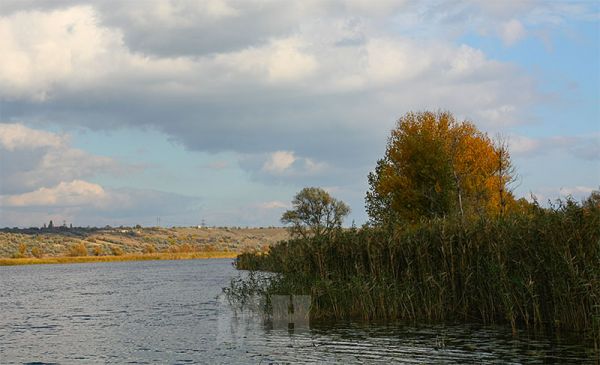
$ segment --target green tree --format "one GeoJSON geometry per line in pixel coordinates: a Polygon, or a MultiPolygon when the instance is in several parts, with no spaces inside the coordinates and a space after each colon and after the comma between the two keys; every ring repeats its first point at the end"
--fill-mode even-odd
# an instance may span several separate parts
{"type": "Polygon", "coordinates": [[[387,223],[396,221],[397,215],[391,208],[392,199],[392,195],[383,193],[377,188],[380,184],[381,175],[388,164],[387,158],[379,159],[375,170],[368,174],[368,183],[371,188],[366,194],[365,200],[367,213],[370,218],[370,223],[373,225],[383,225],[387,223]]]}
{"type": "Polygon", "coordinates": [[[350,213],[350,207],[343,202],[334,198],[323,189],[314,187],[306,187],[296,194],[292,202],[293,208],[283,213],[281,222],[285,224],[290,224],[290,232],[293,237],[301,237],[322,236],[329,235],[337,229],[340,228],[344,218],[350,213]]]}

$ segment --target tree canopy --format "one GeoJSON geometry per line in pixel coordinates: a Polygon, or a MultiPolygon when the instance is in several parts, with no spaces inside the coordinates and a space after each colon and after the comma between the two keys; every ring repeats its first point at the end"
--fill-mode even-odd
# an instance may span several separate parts
{"type": "Polygon", "coordinates": [[[370,173],[368,178],[370,187],[366,197],[366,208],[373,224],[397,220],[414,221],[424,217],[433,217],[457,214],[462,216],[485,213],[502,214],[514,201],[509,185],[515,180],[515,174],[505,141],[495,143],[484,133],[478,130],[475,125],[467,121],[458,122],[450,112],[422,112],[420,113],[408,113],[398,120],[396,127],[392,130],[384,157],[378,161],[375,171],[370,173]]]}
{"type": "Polygon", "coordinates": [[[350,207],[343,202],[334,198],[323,189],[314,187],[306,187],[296,194],[292,202],[293,208],[283,213],[281,220],[283,224],[291,224],[290,229],[292,236],[301,237],[322,236],[331,234],[335,229],[340,228],[344,218],[350,213],[350,207]]]}

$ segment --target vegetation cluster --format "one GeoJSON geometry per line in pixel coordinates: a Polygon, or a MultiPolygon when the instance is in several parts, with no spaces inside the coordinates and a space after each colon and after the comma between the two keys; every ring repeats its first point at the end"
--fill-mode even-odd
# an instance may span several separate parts
{"type": "Polygon", "coordinates": [[[462,321],[509,324],[514,330],[518,327],[549,330],[572,330],[587,334],[600,345],[600,192],[595,192],[581,204],[571,199],[559,200],[547,207],[514,198],[510,185],[517,179],[505,141],[493,141],[468,122],[457,123],[449,113],[408,113],[399,121],[390,138],[385,156],[369,176],[370,189],[366,198],[366,205],[371,221],[361,228],[333,229],[325,234],[297,235],[272,247],[268,253],[248,253],[240,255],[235,262],[238,269],[269,271],[278,274],[263,281],[252,281],[254,289],[245,291],[272,294],[309,294],[312,298],[311,316],[315,318],[426,321],[462,321]]]}
{"type": "Polygon", "coordinates": [[[134,254],[212,252],[228,251],[232,252],[261,251],[267,250],[270,245],[289,237],[287,230],[280,228],[250,228],[246,229],[195,227],[162,228],[154,227],[146,228],[136,227],[100,228],[61,227],[57,228],[0,229],[0,258],[25,258],[95,256],[116,256],[134,254]]]}
{"type": "Polygon", "coordinates": [[[270,283],[269,293],[310,294],[313,299],[312,315],[316,318],[346,318],[445,321],[461,320],[488,323],[504,323],[538,329],[559,328],[580,331],[600,331],[600,195],[595,195],[582,204],[567,200],[547,209],[534,204],[526,214],[512,214],[496,219],[484,217],[467,221],[435,218],[411,226],[369,227],[339,231],[336,235],[288,240],[272,247],[268,255],[241,254],[236,261],[237,268],[275,272],[282,274],[270,283]]]}

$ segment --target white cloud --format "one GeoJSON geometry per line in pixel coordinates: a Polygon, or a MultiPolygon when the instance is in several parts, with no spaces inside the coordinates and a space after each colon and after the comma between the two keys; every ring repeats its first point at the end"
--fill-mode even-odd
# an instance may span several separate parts
{"type": "Polygon", "coordinates": [[[513,45],[523,38],[526,33],[524,26],[519,21],[515,19],[511,19],[503,24],[500,31],[500,35],[504,43],[509,46],[513,45]]]}
{"type": "Polygon", "coordinates": [[[310,174],[315,174],[321,172],[322,172],[328,167],[327,163],[323,162],[318,162],[313,160],[309,158],[305,158],[307,159],[304,159],[305,170],[310,174]]]}
{"type": "Polygon", "coordinates": [[[162,224],[171,225],[193,225],[198,223],[197,218],[201,209],[200,199],[195,197],[142,189],[107,189],[97,184],[84,181],[63,182],[51,187],[38,189],[34,191],[22,194],[0,196],[0,227],[9,226],[40,226],[52,219],[56,222],[65,221],[74,225],[103,226],[107,224],[115,226],[140,224],[145,225],[155,225],[157,216],[161,217],[162,224]]]}
{"type": "Polygon", "coordinates": [[[526,155],[536,151],[540,146],[540,141],[538,140],[519,135],[510,136],[508,140],[509,146],[509,151],[516,155],[526,155]]]}
{"type": "Polygon", "coordinates": [[[226,1],[220,0],[207,0],[198,2],[186,1],[180,1],[176,2],[172,1],[155,0],[144,4],[145,6],[126,7],[129,18],[141,26],[150,27],[158,24],[173,28],[174,27],[190,27],[194,26],[194,22],[200,18],[205,21],[213,21],[237,16],[240,12],[226,1]]]}
{"type": "Polygon", "coordinates": [[[57,148],[65,143],[65,137],[49,132],[29,128],[21,124],[12,123],[14,124],[0,124],[0,146],[7,150],[12,151],[19,149],[33,149],[43,147],[52,147],[57,148]]]}
{"type": "Polygon", "coordinates": [[[429,49],[421,47],[414,43],[409,41],[396,41],[388,39],[378,39],[376,38],[369,41],[366,48],[368,63],[367,63],[365,75],[368,80],[378,83],[391,83],[409,79],[417,76],[424,71],[431,67],[434,57],[433,52],[429,49]]]}
{"type": "Polygon", "coordinates": [[[81,6],[45,13],[37,11],[29,12],[18,12],[6,17],[0,17],[0,52],[3,56],[0,60],[0,97],[9,98],[29,98],[39,101],[47,100],[55,83],[69,83],[76,80],[76,84],[84,84],[91,79],[100,79],[107,67],[112,67],[113,61],[120,55],[112,53],[121,41],[118,31],[98,27],[96,17],[93,8],[88,6],[81,6]]]}
{"type": "Polygon", "coordinates": [[[567,153],[578,159],[592,161],[600,159],[600,135],[596,134],[592,134],[584,136],[555,136],[540,138],[536,139],[518,135],[510,135],[509,142],[510,151],[518,156],[533,156],[548,153],[552,151],[558,151],[567,153]]]}
{"type": "Polygon", "coordinates": [[[152,74],[157,81],[189,71],[192,64],[187,58],[162,58],[156,59],[129,51],[124,44],[121,30],[100,25],[98,11],[93,6],[74,6],[68,8],[45,12],[36,11],[15,13],[5,17],[0,17],[0,59],[0,97],[7,100],[22,99],[40,103],[59,97],[61,93],[89,90],[113,77],[117,79],[126,74],[128,79],[133,80],[152,74]]]}
{"type": "MultiPolygon", "coordinates": [[[[371,162],[377,158],[372,148],[393,125],[394,120],[408,110],[442,108],[470,118],[486,129],[519,122],[537,96],[533,81],[514,66],[489,59],[479,49],[444,41],[422,40],[374,31],[374,21],[385,14],[354,17],[355,5],[345,7],[341,16],[322,4],[302,12],[327,14],[327,19],[294,17],[296,23],[288,24],[285,32],[266,37],[261,41],[218,52],[177,55],[136,53],[127,42],[128,32],[140,24],[155,21],[162,27],[184,27],[185,19],[199,19],[207,15],[192,3],[152,3],[149,9],[123,5],[131,21],[111,23],[111,13],[101,6],[78,6],[46,12],[18,12],[0,19],[0,39],[16,40],[4,43],[0,70],[8,70],[14,62],[20,69],[18,73],[0,71],[0,98],[7,101],[5,110],[12,114],[11,100],[15,100],[17,117],[48,120],[65,125],[86,126],[95,129],[113,129],[123,126],[156,128],[193,150],[213,152],[231,151],[244,154],[258,154],[276,150],[292,150],[308,159],[300,167],[288,156],[278,156],[258,168],[278,175],[290,171],[324,172],[327,166],[371,162]],[[358,153],[363,162],[349,161],[350,149],[358,144],[365,150],[358,153]],[[334,133],[338,142],[334,145],[328,141],[334,133]],[[26,33],[20,25],[24,21],[29,26],[26,33]],[[38,44],[53,45],[41,49],[38,44]],[[46,64],[43,59],[57,59],[46,64]]],[[[236,10],[218,15],[217,19],[234,19],[247,16],[248,9],[229,2],[215,2],[236,10]]]]}
{"type": "MultiPolygon", "coordinates": [[[[512,92],[516,84],[524,83],[510,66],[487,59],[481,51],[463,45],[456,47],[448,43],[416,40],[412,38],[371,34],[368,26],[357,25],[347,20],[335,20],[331,22],[305,20],[302,27],[290,31],[294,34],[270,39],[259,45],[242,47],[238,50],[198,56],[151,56],[129,50],[123,39],[128,27],[112,28],[105,22],[99,22],[99,10],[90,6],[77,6],[50,12],[19,12],[0,19],[0,45],[3,56],[0,61],[0,99],[38,100],[36,107],[58,103],[92,105],[110,102],[115,107],[119,100],[133,100],[125,108],[129,113],[137,111],[136,99],[155,99],[150,103],[144,103],[142,120],[136,116],[122,119],[133,124],[154,123],[147,115],[148,104],[160,108],[175,95],[184,108],[193,108],[188,115],[198,113],[198,100],[205,100],[218,107],[214,112],[220,113],[219,104],[230,105],[232,93],[245,97],[238,102],[249,97],[253,99],[282,97],[291,101],[292,95],[300,102],[318,102],[322,94],[339,96],[359,92],[367,93],[388,88],[397,93],[408,94],[418,107],[431,104],[432,94],[437,104],[452,104],[455,93],[470,101],[468,107],[488,119],[507,119],[532,98],[532,87],[519,87],[520,93],[512,92]],[[469,86],[486,88],[482,90],[468,90],[469,86]],[[349,38],[358,40],[339,46],[349,38]],[[109,98],[111,94],[120,95],[116,101],[109,98]],[[287,97],[290,88],[298,92],[287,97]],[[480,102],[476,96],[486,95],[480,102]]],[[[173,3],[168,2],[156,12],[186,14],[173,3]]],[[[87,117],[95,128],[100,125],[87,117]]],[[[102,109],[106,114],[111,112],[111,107],[102,109]]],[[[379,112],[384,116],[387,110],[379,112]]]]}
{"type": "Polygon", "coordinates": [[[272,201],[264,202],[259,204],[259,207],[263,209],[284,209],[289,207],[290,205],[289,203],[281,202],[283,201],[279,201],[275,200],[277,201],[272,201]]]}
{"type": "Polygon", "coordinates": [[[55,186],[49,188],[43,187],[31,192],[16,195],[4,196],[1,201],[2,205],[8,207],[54,206],[64,207],[69,206],[89,205],[98,206],[105,205],[108,195],[100,185],[80,180],[75,180],[70,182],[62,182],[55,186]]]}
{"type": "MultiPolygon", "coordinates": [[[[296,180],[302,178],[308,178],[321,175],[327,172],[329,165],[325,162],[315,160],[311,158],[297,156],[294,152],[288,151],[277,151],[266,156],[266,160],[264,161],[260,170],[264,175],[263,177],[271,178],[275,176],[279,178],[283,178],[291,180],[296,180]]],[[[256,173],[255,168],[256,164],[252,163],[257,159],[265,158],[265,156],[246,156],[246,164],[242,158],[242,167],[252,172],[256,173]]]]}
{"type": "Polygon", "coordinates": [[[317,67],[317,62],[311,54],[307,53],[302,39],[297,37],[273,40],[269,44],[259,47],[252,47],[236,52],[221,54],[214,58],[214,62],[225,67],[231,71],[235,71],[246,77],[254,77],[260,80],[272,83],[288,82],[301,80],[313,74],[317,67]]]}
{"type": "Polygon", "coordinates": [[[296,160],[293,152],[285,151],[278,151],[271,154],[268,160],[264,163],[263,168],[264,171],[277,174],[282,173],[289,169],[296,160]]]}
{"type": "Polygon", "coordinates": [[[571,187],[563,187],[559,190],[562,196],[584,197],[590,195],[593,191],[598,190],[598,187],[594,188],[593,187],[581,186],[575,186],[571,187]]]}
{"type": "Polygon", "coordinates": [[[286,82],[298,80],[306,77],[312,74],[317,67],[317,62],[313,56],[302,52],[301,48],[302,44],[297,40],[282,40],[275,43],[274,47],[270,51],[271,54],[266,55],[268,79],[275,82],[282,81],[286,82]]]}
{"type": "MultiPolygon", "coordinates": [[[[21,120],[31,123],[114,131],[121,127],[156,129],[189,149],[211,152],[233,151],[235,156],[250,156],[242,168],[252,176],[271,183],[340,185],[363,180],[383,151],[386,137],[397,118],[409,110],[446,109],[475,122],[478,127],[491,133],[530,120],[531,106],[541,101],[540,82],[513,63],[493,59],[480,49],[459,43],[463,36],[473,31],[484,37],[496,37],[510,46],[527,36],[533,38],[568,20],[590,14],[588,5],[538,1],[441,1],[422,3],[399,1],[304,1],[298,2],[262,1],[154,1],[146,3],[117,1],[61,2],[4,1],[0,2],[0,98],[4,120],[21,120]]],[[[96,156],[72,147],[66,136],[40,131],[13,128],[10,132],[0,132],[3,168],[0,194],[25,194],[75,180],[92,181],[95,174],[117,174],[122,164],[103,156],[96,156]]],[[[597,159],[599,143],[582,139],[575,141],[524,138],[515,142],[515,154],[540,154],[551,145],[582,158],[597,159]]],[[[226,166],[215,162],[209,168],[220,169],[226,166]]]]}
{"type": "Polygon", "coordinates": [[[109,157],[93,155],[84,151],[70,146],[68,135],[61,135],[43,130],[33,129],[21,124],[0,124],[0,162],[2,166],[0,186],[0,193],[20,193],[54,185],[66,181],[79,180],[102,174],[123,174],[129,171],[135,171],[138,167],[125,165],[109,157]]]}
{"type": "Polygon", "coordinates": [[[94,155],[71,146],[71,137],[29,127],[17,123],[6,124],[0,123],[0,226],[39,226],[50,219],[84,225],[125,224],[152,224],[158,215],[177,223],[191,223],[190,217],[197,217],[199,198],[143,189],[122,189],[106,188],[87,179],[98,175],[121,176],[139,171],[139,167],[125,164],[108,157],[94,155]]]}
{"type": "Polygon", "coordinates": [[[584,186],[565,186],[561,187],[541,187],[532,192],[532,195],[526,197],[530,202],[534,197],[541,205],[547,205],[548,201],[554,201],[557,199],[561,199],[572,198],[576,201],[581,201],[589,197],[592,192],[600,189],[600,186],[596,187],[584,186]]]}

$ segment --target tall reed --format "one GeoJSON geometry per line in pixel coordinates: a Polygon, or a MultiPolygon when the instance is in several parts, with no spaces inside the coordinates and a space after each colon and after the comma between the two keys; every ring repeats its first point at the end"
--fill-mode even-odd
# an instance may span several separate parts
{"type": "Polygon", "coordinates": [[[354,229],[342,231],[333,236],[285,241],[271,248],[269,254],[242,254],[236,261],[236,268],[277,272],[282,274],[269,282],[269,293],[310,294],[313,299],[311,314],[314,318],[330,317],[337,318],[390,319],[437,321],[459,320],[510,324],[513,328],[522,327],[537,329],[563,329],[591,333],[596,340],[600,339],[600,204],[591,200],[583,204],[567,200],[547,209],[535,205],[530,211],[496,218],[481,217],[468,221],[450,218],[423,221],[418,225],[354,229]]]}

